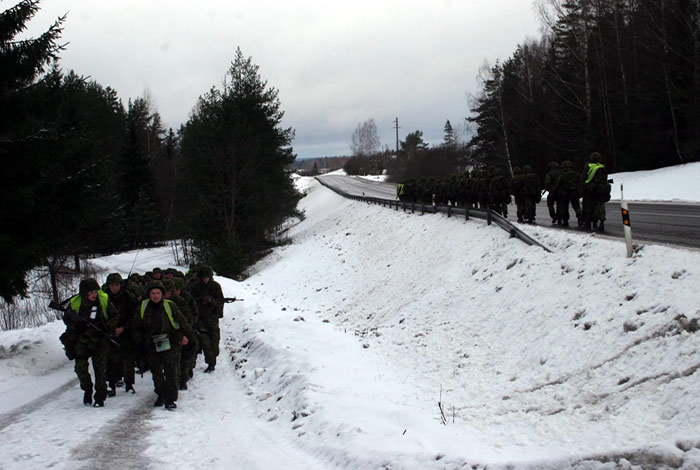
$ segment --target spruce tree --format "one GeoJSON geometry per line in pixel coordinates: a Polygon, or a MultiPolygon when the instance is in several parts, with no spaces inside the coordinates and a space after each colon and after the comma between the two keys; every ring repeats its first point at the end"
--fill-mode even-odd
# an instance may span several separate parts
{"type": "Polygon", "coordinates": [[[270,87],[260,76],[258,67],[238,49],[233,63],[228,71],[223,89],[213,88],[200,98],[194,111],[181,133],[181,148],[185,174],[188,179],[181,186],[187,191],[186,204],[183,209],[188,218],[187,225],[203,260],[212,264],[217,271],[229,275],[236,275],[270,246],[273,230],[295,211],[299,196],[286,169],[295,159],[291,145],[294,135],[292,128],[281,128],[283,113],[277,90],[270,87]]]}
{"type": "Polygon", "coordinates": [[[37,96],[37,78],[56,57],[63,46],[58,43],[64,18],[60,18],[45,32],[37,38],[20,41],[14,38],[26,29],[27,23],[37,12],[39,1],[26,0],[0,13],[0,173],[3,177],[3,196],[0,205],[0,257],[2,261],[0,269],[0,296],[9,303],[17,295],[25,295],[27,288],[25,278],[27,271],[42,263],[44,252],[42,248],[42,229],[48,225],[40,218],[37,208],[55,194],[55,189],[45,187],[43,183],[54,176],[47,167],[51,156],[50,152],[57,137],[44,117],[45,105],[37,96]]]}

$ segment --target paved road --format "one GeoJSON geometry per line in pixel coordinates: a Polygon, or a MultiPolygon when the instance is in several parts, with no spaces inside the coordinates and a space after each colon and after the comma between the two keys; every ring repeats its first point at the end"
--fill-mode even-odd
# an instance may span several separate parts
{"type": "MultiPolygon", "coordinates": [[[[634,239],[700,248],[700,204],[690,203],[673,203],[629,202],[631,228],[634,239]]],[[[325,182],[349,194],[386,199],[396,199],[396,185],[391,183],[380,183],[356,177],[328,175],[321,177],[325,182]]],[[[606,204],[607,219],[606,224],[606,234],[617,237],[623,237],[623,228],[619,201],[612,201],[606,204]]],[[[537,206],[537,224],[543,226],[551,226],[551,221],[544,201],[537,206]]],[[[509,220],[515,221],[515,206],[511,205],[509,209],[509,220]]],[[[576,222],[572,210],[570,210],[572,221],[576,222]]],[[[580,230],[574,227],[569,230],[580,230]]]]}

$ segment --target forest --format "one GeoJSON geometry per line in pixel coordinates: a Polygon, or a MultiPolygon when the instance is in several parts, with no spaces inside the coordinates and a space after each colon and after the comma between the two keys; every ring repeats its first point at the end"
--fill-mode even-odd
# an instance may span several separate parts
{"type": "Polygon", "coordinates": [[[24,0],[0,13],[0,170],[4,185],[0,209],[0,258],[0,295],[7,306],[37,287],[27,279],[28,273],[37,271],[48,280],[51,297],[59,299],[62,279],[81,275],[81,260],[95,255],[144,248],[179,239],[181,263],[205,262],[219,273],[234,277],[276,243],[275,231],[287,217],[295,215],[299,196],[286,169],[296,159],[291,146],[295,130],[281,127],[282,111],[277,91],[261,78],[257,66],[237,48],[224,85],[201,94],[186,123],[176,130],[164,128],[159,114],[147,96],[127,100],[126,106],[114,90],[73,71],[64,72],[59,65],[60,54],[67,46],[60,39],[66,16],[57,19],[47,31],[33,39],[17,39],[39,8],[39,0],[24,0]]]}

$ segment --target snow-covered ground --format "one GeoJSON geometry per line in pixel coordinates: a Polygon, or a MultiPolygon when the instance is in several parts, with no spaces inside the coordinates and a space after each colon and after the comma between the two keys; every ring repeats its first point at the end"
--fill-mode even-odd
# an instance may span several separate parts
{"type": "Polygon", "coordinates": [[[620,200],[620,186],[623,185],[625,199],[629,200],[660,201],[671,201],[676,202],[691,201],[695,202],[700,201],[700,162],[696,162],[649,171],[618,173],[610,175],[614,182],[611,196],[613,200],[620,200]]]}
{"type": "MultiPolygon", "coordinates": [[[[552,249],[553,253],[530,247],[475,219],[467,222],[439,214],[419,216],[346,200],[308,178],[301,179],[308,195],[299,203],[307,218],[288,230],[293,240],[260,262],[243,283],[218,277],[226,294],[246,301],[227,305],[222,323],[222,351],[215,374],[203,374],[200,364],[189,389],[181,393],[176,412],[154,409],[150,375],[137,379],[135,396],[120,391],[103,409],[84,408],[71,363],[64,357],[58,339],[63,324],[58,321],[37,329],[0,332],[0,469],[51,468],[95,468],[114,464],[124,468],[357,469],[618,469],[700,468],[700,333],[694,331],[700,314],[700,252],[645,244],[632,258],[626,258],[623,241],[529,226],[530,233],[552,249]]],[[[170,248],[138,252],[135,271],[171,266],[170,248]]],[[[134,252],[95,260],[108,271],[128,272],[134,261],[134,252]]],[[[643,184],[651,195],[654,184],[643,184]]]]}

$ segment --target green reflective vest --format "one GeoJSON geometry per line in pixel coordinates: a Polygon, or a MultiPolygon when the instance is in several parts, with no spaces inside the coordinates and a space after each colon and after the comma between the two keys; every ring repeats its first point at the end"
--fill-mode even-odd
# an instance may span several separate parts
{"type": "MultiPolygon", "coordinates": [[[[102,311],[103,316],[107,321],[108,317],[107,310],[109,302],[109,297],[107,293],[101,290],[98,290],[98,298],[102,311]]],[[[73,311],[77,313],[79,312],[82,301],[82,295],[77,295],[72,297],[70,301],[70,306],[73,311]]]]}
{"type": "Polygon", "coordinates": [[[604,168],[604,165],[599,163],[589,163],[588,166],[588,173],[587,178],[585,181],[586,184],[590,183],[593,179],[598,169],[603,168],[604,168]]]}
{"type": "MultiPolygon", "coordinates": [[[[172,315],[172,309],[171,305],[172,301],[163,298],[164,308],[169,320],[174,329],[179,329],[179,325],[174,319],[172,315]]],[[[145,318],[144,317],[145,310],[150,300],[148,299],[142,301],[141,305],[140,312],[141,319],[145,318]]]]}

